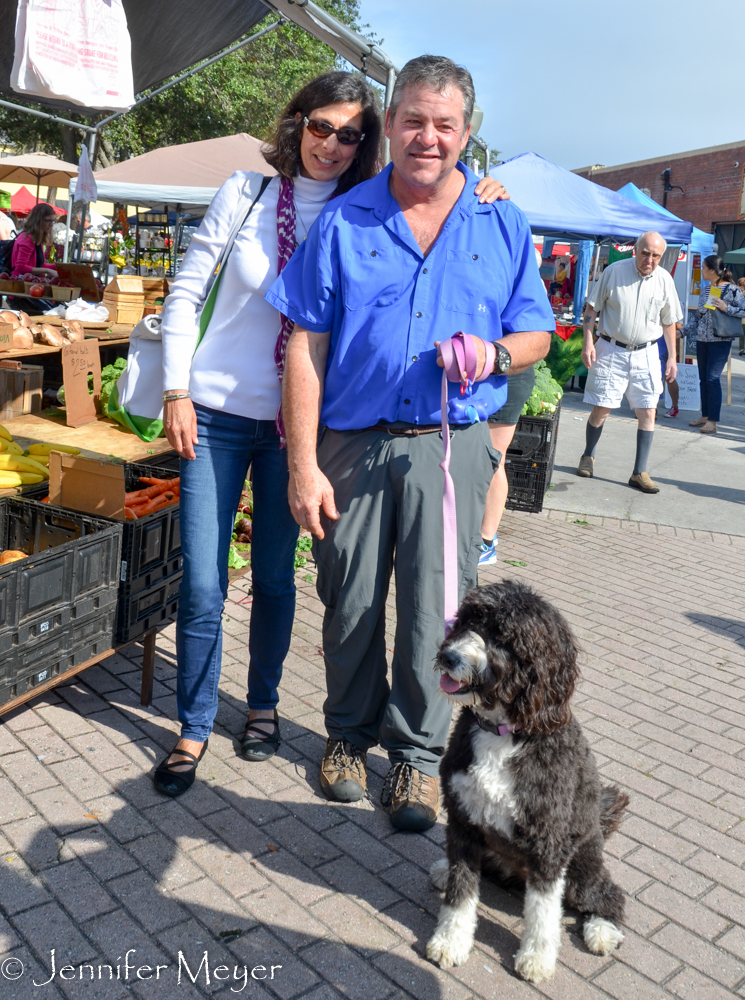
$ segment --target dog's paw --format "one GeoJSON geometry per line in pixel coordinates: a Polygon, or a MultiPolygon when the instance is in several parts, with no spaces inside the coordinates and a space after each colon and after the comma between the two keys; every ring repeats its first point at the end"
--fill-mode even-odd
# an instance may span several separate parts
{"type": "Polygon", "coordinates": [[[515,971],[524,979],[530,982],[538,983],[550,978],[555,973],[556,957],[552,952],[536,950],[526,950],[520,949],[515,956],[515,971]]]}
{"type": "Polygon", "coordinates": [[[624,934],[615,924],[599,916],[591,916],[585,923],[583,930],[584,941],[589,951],[598,955],[607,955],[616,949],[624,939],[624,934]]]}
{"type": "Polygon", "coordinates": [[[472,940],[456,935],[448,937],[436,932],[428,943],[426,949],[426,957],[443,968],[464,965],[469,957],[472,946],[472,940]]]}
{"type": "Polygon", "coordinates": [[[435,888],[441,891],[445,891],[447,885],[449,870],[449,864],[447,858],[442,858],[432,864],[429,874],[432,882],[435,888]]]}

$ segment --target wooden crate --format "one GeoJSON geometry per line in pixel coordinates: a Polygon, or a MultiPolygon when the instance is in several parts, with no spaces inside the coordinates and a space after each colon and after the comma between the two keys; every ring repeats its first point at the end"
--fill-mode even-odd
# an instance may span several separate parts
{"type": "Polygon", "coordinates": [[[42,394],[44,367],[37,365],[30,365],[9,359],[0,362],[0,422],[27,414],[40,413],[42,406],[42,394]]]}

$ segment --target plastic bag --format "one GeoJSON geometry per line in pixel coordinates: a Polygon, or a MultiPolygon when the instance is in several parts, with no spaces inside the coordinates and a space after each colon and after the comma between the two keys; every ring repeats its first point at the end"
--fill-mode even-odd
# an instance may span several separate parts
{"type": "Polygon", "coordinates": [[[24,95],[66,100],[81,106],[116,111],[129,109],[134,103],[131,44],[122,0],[18,0],[15,37],[15,53],[10,83],[14,91],[24,95]]]}

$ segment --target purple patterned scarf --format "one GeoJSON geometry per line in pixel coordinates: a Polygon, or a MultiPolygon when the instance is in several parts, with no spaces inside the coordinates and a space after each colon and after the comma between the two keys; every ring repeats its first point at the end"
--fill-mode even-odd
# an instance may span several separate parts
{"type": "MultiPolygon", "coordinates": [[[[291,180],[283,177],[280,181],[280,187],[277,212],[278,252],[278,273],[280,273],[288,262],[295,250],[296,217],[293,184],[291,180]]],[[[280,385],[283,379],[287,344],[294,325],[293,321],[285,315],[281,315],[280,330],[275,346],[274,357],[278,372],[280,385]]],[[[286,442],[282,414],[281,402],[275,421],[275,426],[280,438],[280,448],[286,447],[286,442]]]]}

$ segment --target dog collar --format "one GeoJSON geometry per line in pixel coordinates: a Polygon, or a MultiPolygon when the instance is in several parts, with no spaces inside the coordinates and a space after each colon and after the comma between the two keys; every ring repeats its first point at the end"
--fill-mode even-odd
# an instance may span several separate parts
{"type": "Polygon", "coordinates": [[[481,729],[496,735],[503,736],[517,732],[520,728],[518,724],[513,725],[509,724],[494,724],[482,718],[474,713],[477,724],[481,729]]]}

